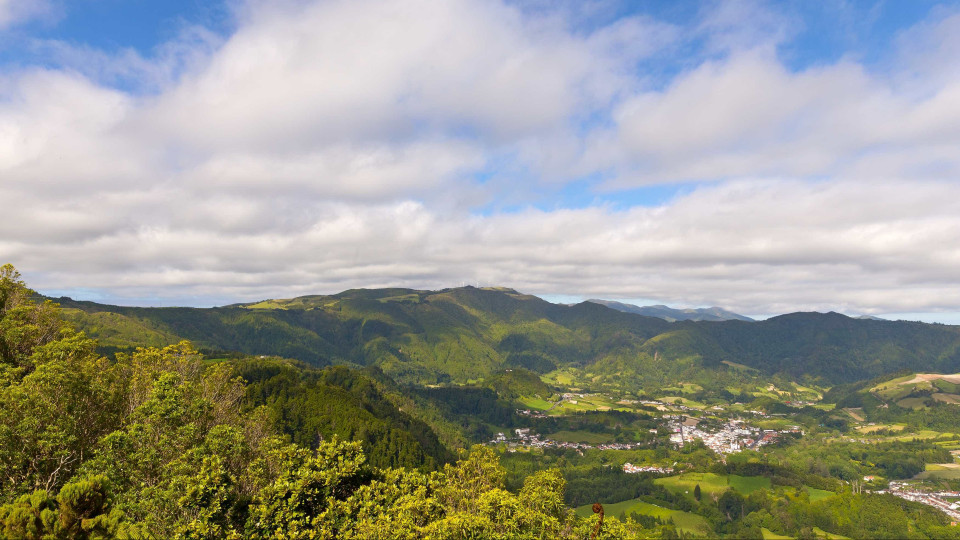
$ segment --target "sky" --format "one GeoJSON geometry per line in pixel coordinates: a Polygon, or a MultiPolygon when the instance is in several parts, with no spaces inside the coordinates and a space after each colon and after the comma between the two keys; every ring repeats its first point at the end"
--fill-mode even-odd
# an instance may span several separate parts
{"type": "Polygon", "coordinates": [[[960,324],[960,3],[917,0],[729,1],[221,0],[0,0],[0,261],[14,264],[30,286],[45,294],[128,305],[214,305],[369,287],[505,286],[556,301],[602,298],[677,306],[720,306],[754,316],[817,310],[960,324]]]}

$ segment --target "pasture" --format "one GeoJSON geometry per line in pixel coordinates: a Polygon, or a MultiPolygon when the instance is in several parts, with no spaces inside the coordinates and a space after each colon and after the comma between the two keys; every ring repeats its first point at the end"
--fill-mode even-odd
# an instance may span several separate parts
{"type": "MultiPolygon", "coordinates": [[[[678,529],[688,534],[702,535],[709,535],[712,531],[706,519],[701,516],[687,512],[669,509],[637,499],[632,499],[617,503],[603,504],[605,515],[616,517],[623,514],[635,513],[657,517],[665,522],[672,521],[678,529]]],[[[586,517],[593,516],[592,505],[585,505],[575,509],[577,516],[586,517]]]]}

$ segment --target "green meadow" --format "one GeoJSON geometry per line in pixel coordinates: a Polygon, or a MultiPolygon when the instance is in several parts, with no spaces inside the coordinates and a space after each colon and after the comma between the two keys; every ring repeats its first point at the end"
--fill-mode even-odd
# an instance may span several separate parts
{"type": "MultiPolygon", "coordinates": [[[[615,517],[624,514],[636,513],[656,517],[665,522],[672,521],[678,529],[688,534],[701,535],[710,534],[711,529],[707,520],[701,516],[692,513],[670,509],[636,499],[603,505],[605,515],[615,517]]],[[[575,509],[577,515],[581,517],[589,517],[593,515],[592,505],[585,505],[575,509]]]]}
{"type": "Polygon", "coordinates": [[[710,473],[687,473],[679,475],[655,479],[655,482],[675,493],[692,494],[695,486],[699,484],[704,494],[718,495],[731,488],[745,495],[762,488],[770,488],[771,484],[769,478],[757,476],[721,475],[710,473]]]}

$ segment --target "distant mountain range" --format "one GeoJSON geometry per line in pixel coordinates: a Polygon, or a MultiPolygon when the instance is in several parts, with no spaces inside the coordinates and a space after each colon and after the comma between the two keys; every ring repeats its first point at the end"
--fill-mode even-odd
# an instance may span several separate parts
{"type": "Polygon", "coordinates": [[[603,305],[622,312],[631,313],[663,319],[670,322],[687,320],[696,321],[716,321],[737,320],[749,322],[754,322],[754,319],[718,307],[677,309],[663,305],[641,306],[613,301],[597,299],[590,299],[586,301],[603,305]]]}
{"type": "Polygon", "coordinates": [[[435,291],[404,289],[355,289],[332,295],[320,295],[211,308],[138,308],[106,305],[60,298],[66,319],[99,341],[105,352],[173,343],[185,338],[210,351],[234,351],[254,355],[277,355],[316,365],[375,366],[400,383],[463,383],[483,379],[510,368],[523,368],[542,374],[573,368],[597,384],[627,383],[653,389],[681,380],[720,385],[729,369],[751,369],[764,376],[783,375],[797,379],[809,376],[829,384],[859,381],[902,370],[954,373],[960,371],[960,326],[857,319],[834,313],[793,313],[755,322],[721,310],[710,315],[738,317],[745,320],[682,320],[670,323],[662,318],[624,312],[592,301],[571,306],[555,304],[510,289],[463,287],[435,291]]]}

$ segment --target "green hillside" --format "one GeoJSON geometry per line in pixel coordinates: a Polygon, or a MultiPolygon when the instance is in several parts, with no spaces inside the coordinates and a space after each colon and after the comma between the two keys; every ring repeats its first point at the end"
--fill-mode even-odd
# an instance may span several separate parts
{"type": "Polygon", "coordinates": [[[904,369],[944,372],[960,371],[960,328],[919,323],[853,319],[836,313],[794,313],[759,322],[669,321],[616,311],[590,301],[571,306],[553,304],[509,289],[466,287],[436,291],[404,289],[358,289],[327,296],[310,296],[212,308],[141,308],[110,306],[59,298],[69,321],[99,340],[105,351],[189,340],[208,351],[233,351],[254,355],[274,355],[301,360],[311,365],[377,366],[398,382],[426,384],[476,382],[507,369],[521,369],[544,375],[572,369],[578,380],[601,388],[627,385],[633,389],[667,386],[679,380],[722,387],[736,386],[739,379],[780,374],[794,381],[808,377],[827,385],[863,380],[904,369]]]}

